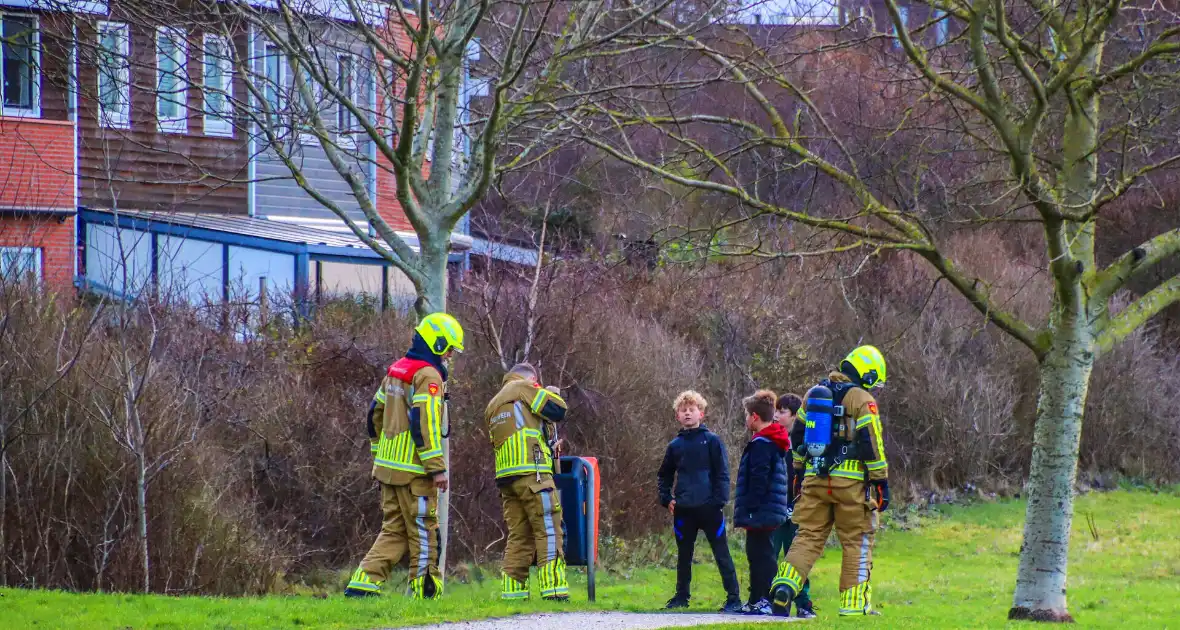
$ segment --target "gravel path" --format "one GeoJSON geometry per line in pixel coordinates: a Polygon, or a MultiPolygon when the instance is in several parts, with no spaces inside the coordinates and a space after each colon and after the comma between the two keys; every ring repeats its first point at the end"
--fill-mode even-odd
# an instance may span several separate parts
{"type": "Polygon", "coordinates": [[[599,612],[579,612],[523,615],[501,618],[456,622],[408,628],[402,630],[554,630],[560,628],[576,628],[580,630],[628,630],[694,626],[710,624],[765,623],[784,623],[795,619],[763,616],[748,616],[700,613],[639,613],[603,611],[599,612]]]}

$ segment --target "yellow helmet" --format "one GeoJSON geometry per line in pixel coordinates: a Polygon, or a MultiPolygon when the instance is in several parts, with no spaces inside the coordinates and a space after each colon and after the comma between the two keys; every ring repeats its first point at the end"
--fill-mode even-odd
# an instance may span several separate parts
{"type": "Polygon", "coordinates": [[[841,365],[847,364],[851,366],[860,377],[861,384],[868,388],[879,388],[885,384],[887,375],[885,361],[883,355],[876,347],[869,345],[864,345],[853,350],[844,360],[841,365]]]}
{"type": "Polygon", "coordinates": [[[464,349],[464,332],[462,327],[456,319],[450,315],[441,312],[428,315],[419,323],[415,330],[426,342],[432,351],[437,355],[442,355],[452,349],[461,353],[464,349]]]}

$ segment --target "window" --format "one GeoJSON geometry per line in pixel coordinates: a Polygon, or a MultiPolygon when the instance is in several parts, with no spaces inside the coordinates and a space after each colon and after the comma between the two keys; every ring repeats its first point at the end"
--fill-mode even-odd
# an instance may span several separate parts
{"type": "Polygon", "coordinates": [[[949,38],[949,28],[950,22],[945,11],[935,9],[935,38],[937,46],[946,44],[949,38]]]}
{"type": "Polygon", "coordinates": [[[1065,61],[1065,55],[1059,46],[1057,36],[1053,27],[1048,27],[1047,36],[1054,58],[1058,61],[1065,61]]]}
{"type": "Polygon", "coordinates": [[[396,75],[392,62],[386,60],[383,64],[384,70],[384,76],[380,78],[378,89],[383,100],[387,142],[391,144],[395,143],[399,130],[397,126],[396,75]]]}
{"type": "Polygon", "coordinates": [[[203,77],[204,99],[204,130],[207,135],[233,136],[232,117],[232,61],[233,57],[231,45],[226,38],[207,34],[204,39],[203,77]]]}
{"type": "Polygon", "coordinates": [[[282,98],[284,82],[284,66],[282,56],[277,46],[273,44],[266,44],[264,58],[264,69],[265,83],[264,96],[269,113],[271,125],[277,124],[282,106],[282,98]]]}
{"type": "Polygon", "coordinates": [[[337,59],[337,81],[336,87],[341,95],[342,101],[337,103],[337,125],[338,141],[355,142],[355,138],[351,134],[356,130],[357,124],[356,118],[352,111],[347,108],[342,100],[346,100],[355,106],[359,105],[357,96],[354,58],[350,55],[339,55],[337,59]]]}
{"type": "Polygon", "coordinates": [[[104,126],[127,128],[130,124],[130,78],[128,26],[124,23],[100,22],[98,26],[98,92],[100,123],[104,126]]]}
{"type": "Polygon", "coordinates": [[[41,278],[41,249],[32,247],[0,247],[0,279],[5,281],[22,280],[32,277],[35,281],[41,278]]]}
{"type": "Polygon", "coordinates": [[[313,105],[307,106],[301,90],[294,90],[293,97],[298,106],[291,109],[301,117],[299,124],[300,131],[299,142],[304,145],[316,145],[320,141],[314,131],[316,124],[316,117],[321,114],[324,100],[324,90],[307,65],[301,61],[297,60],[296,68],[296,76],[300,77],[307,92],[312,95],[313,105]]]}
{"type": "Polygon", "coordinates": [[[0,49],[3,71],[2,94],[4,115],[39,116],[39,85],[40,81],[39,62],[39,36],[36,19],[30,16],[4,15],[0,17],[0,31],[3,37],[3,43],[0,49]]]}
{"type": "MultiPolygon", "coordinates": [[[[899,20],[900,24],[900,29],[904,30],[908,28],[908,7],[898,7],[899,20]]],[[[899,32],[895,32],[894,45],[896,47],[901,47],[901,40],[899,32]]]]}
{"type": "Polygon", "coordinates": [[[157,119],[160,132],[187,133],[187,94],[188,86],[187,63],[187,44],[183,30],[172,28],[161,28],[157,30],[156,45],[157,75],[157,119]]]}

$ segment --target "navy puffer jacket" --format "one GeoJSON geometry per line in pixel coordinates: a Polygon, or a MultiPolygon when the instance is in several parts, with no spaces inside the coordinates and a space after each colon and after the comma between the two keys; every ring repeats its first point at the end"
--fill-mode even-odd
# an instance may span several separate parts
{"type": "Polygon", "coordinates": [[[777,528],[787,520],[789,497],[788,463],[787,458],[790,448],[790,439],[785,429],[777,423],[773,423],[754,436],[744,449],[738,472],[734,519],[735,526],[748,529],[767,530],[777,528]]]}

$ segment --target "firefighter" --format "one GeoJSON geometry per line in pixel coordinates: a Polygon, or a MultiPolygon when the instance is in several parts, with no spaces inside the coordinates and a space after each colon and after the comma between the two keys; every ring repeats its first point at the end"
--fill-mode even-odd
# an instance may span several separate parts
{"type": "Polygon", "coordinates": [[[842,549],[839,614],[843,616],[879,614],[872,610],[870,579],[872,566],[871,551],[877,526],[878,513],[887,509],[890,498],[882,430],[877,403],[868,390],[885,386],[886,366],[882,354],[874,346],[861,346],[852,351],[829,378],[808,392],[797,425],[793,464],[803,482],[794,490],[797,498],[792,519],[798,526],[796,537],[772,585],[772,607],[776,615],[787,616],[791,604],[821,553],[831,529],[835,527],[842,549]],[[819,409],[832,409],[830,428],[824,436],[816,427],[825,424],[819,409]],[[808,409],[814,405],[813,418],[808,419],[808,409]]]}
{"type": "Polygon", "coordinates": [[[541,597],[547,600],[568,601],[568,586],[566,582],[560,499],[553,477],[553,454],[549,437],[551,424],[564,420],[567,406],[555,387],[541,388],[535,368],[526,362],[513,367],[504,377],[502,388],[487,406],[485,415],[495,455],[496,482],[500,493],[508,535],[503,564],[502,599],[528,599],[530,595],[528,580],[531,565],[536,564],[541,597]]]}
{"type": "Polygon", "coordinates": [[[368,429],[374,460],[372,475],[380,484],[383,521],[378,537],[353,575],[345,591],[345,596],[354,597],[378,594],[394,566],[407,559],[411,590],[415,598],[432,599],[442,596],[443,586],[438,568],[439,534],[437,515],[438,492],[448,490],[448,475],[443,457],[442,426],[447,370],[444,363],[455,352],[463,352],[464,331],[458,321],[443,312],[427,315],[416,328],[411,348],[405,356],[392,364],[372,400],[368,415],[368,429]]]}

